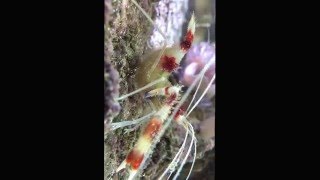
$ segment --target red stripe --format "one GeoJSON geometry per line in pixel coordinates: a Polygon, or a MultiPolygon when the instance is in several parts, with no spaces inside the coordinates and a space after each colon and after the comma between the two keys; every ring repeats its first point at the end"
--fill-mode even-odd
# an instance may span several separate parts
{"type": "Polygon", "coordinates": [[[175,94],[171,94],[166,100],[166,104],[170,106],[174,103],[175,103],[176,99],[177,99],[177,95],[174,93],[175,94]]]}
{"type": "Polygon", "coordinates": [[[162,125],[162,121],[156,118],[153,118],[153,119],[149,121],[149,122],[144,130],[143,135],[149,138],[149,139],[153,139],[156,134],[157,134],[160,129],[162,125]]]}
{"type": "Polygon", "coordinates": [[[168,91],[169,87],[166,87],[165,90],[165,95],[168,95],[170,93],[168,91]]]}
{"type": "Polygon", "coordinates": [[[133,149],[128,155],[126,159],[126,162],[131,165],[131,168],[135,170],[137,170],[139,167],[144,157],[144,155],[143,154],[138,152],[137,150],[133,149]]]}
{"type": "Polygon", "coordinates": [[[182,50],[186,51],[189,50],[192,44],[194,36],[193,35],[191,31],[192,30],[189,30],[186,35],[184,41],[182,41],[180,45],[182,50]]]}
{"type": "Polygon", "coordinates": [[[169,72],[171,72],[177,69],[178,65],[176,62],[176,61],[175,57],[170,57],[165,55],[163,56],[162,56],[161,60],[161,64],[162,70],[169,72]]]}

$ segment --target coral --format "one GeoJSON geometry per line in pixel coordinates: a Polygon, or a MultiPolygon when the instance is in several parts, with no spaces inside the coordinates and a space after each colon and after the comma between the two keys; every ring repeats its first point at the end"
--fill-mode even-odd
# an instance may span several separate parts
{"type": "MultiPolygon", "coordinates": [[[[183,64],[183,67],[182,72],[180,78],[183,84],[184,85],[188,86],[193,82],[195,78],[198,74],[211,59],[215,59],[215,45],[210,43],[205,42],[201,42],[199,43],[194,45],[189,51],[186,56],[186,58],[183,64]]],[[[209,84],[210,79],[214,76],[216,72],[215,71],[216,66],[215,63],[214,63],[205,74],[205,75],[202,82],[203,82],[200,88],[200,93],[204,91],[204,90],[207,86],[211,86],[207,94],[206,95],[207,99],[208,99],[212,98],[215,94],[215,83],[211,84],[209,84]]]]}

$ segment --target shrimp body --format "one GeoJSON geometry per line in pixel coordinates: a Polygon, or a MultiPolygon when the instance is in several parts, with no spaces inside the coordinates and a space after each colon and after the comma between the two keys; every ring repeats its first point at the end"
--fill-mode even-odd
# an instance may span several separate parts
{"type": "Polygon", "coordinates": [[[126,158],[121,164],[117,170],[117,172],[129,165],[129,173],[130,171],[129,179],[133,179],[140,167],[142,162],[143,162],[144,158],[147,158],[146,155],[151,148],[153,140],[158,133],[161,129],[163,124],[170,114],[172,109],[172,106],[177,103],[180,96],[179,91],[181,90],[181,86],[174,86],[170,87],[166,87],[160,90],[165,91],[166,100],[164,104],[160,110],[153,116],[152,116],[144,129],[141,134],[135,146],[129,153],[126,158]]]}
{"type": "Polygon", "coordinates": [[[162,129],[163,131],[163,125],[170,115],[175,105],[179,102],[181,87],[180,85],[172,86],[168,79],[172,72],[178,68],[182,59],[186,54],[192,45],[195,31],[195,24],[194,13],[189,22],[187,32],[183,40],[178,44],[171,47],[165,47],[165,49],[155,51],[144,57],[139,66],[136,76],[138,89],[148,89],[145,97],[149,98],[155,96],[165,96],[165,101],[162,101],[155,98],[152,101],[158,111],[151,117],[142,131],[134,147],[129,152],[125,159],[119,166],[116,171],[117,172],[125,168],[129,168],[129,180],[134,179],[135,175],[141,170],[144,162],[148,156],[149,153],[152,149],[153,141],[162,129]],[[151,86],[147,86],[145,85],[156,81],[160,81],[152,89],[151,86]]]}
{"type": "MultiPolygon", "coordinates": [[[[166,47],[162,55],[160,49],[146,55],[142,60],[139,67],[137,74],[137,81],[138,87],[141,87],[162,77],[167,80],[173,71],[175,71],[179,66],[182,59],[186,54],[190,48],[193,42],[195,30],[195,24],[194,13],[190,20],[188,25],[188,29],[183,41],[179,44],[175,45],[171,47],[166,47]],[[152,68],[153,64],[158,61],[154,69],[152,68]],[[159,57],[159,61],[157,60],[159,57]]],[[[162,83],[159,83],[154,87],[159,88],[170,85],[167,81],[162,83]]]]}

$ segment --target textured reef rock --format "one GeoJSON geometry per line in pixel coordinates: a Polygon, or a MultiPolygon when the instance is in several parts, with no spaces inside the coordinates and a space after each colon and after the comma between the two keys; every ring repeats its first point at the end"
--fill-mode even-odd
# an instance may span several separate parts
{"type": "MultiPolygon", "coordinates": [[[[123,101],[119,102],[120,107],[118,110],[118,102],[114,101],[115,96],[121,95],[135,90],[135,74],[137,70],[137,63],[140,57],[144,54],[151,25],[137,8],[128,0],[112,0],[105,0],[105,69],[106,73],[105,78],[106,87],[105,91],[109,91],[105,94],[106,108],[106,115],[105,124],[108,128],[109,123],[132,119],[143,115],[142,109],[147,105],[139,96],[133,96],[123,101]]],[[[126,155],[133,145],[139,135],[139,129],[136,130],[129,133],[125,133],[126,128],[121,128],[115,131],[110,132],[107,127],[105,129],[104,164],[104,179],[117,179],[125,174],[125,172],[117,174],[116,175],[115,170],[124,159],[126,155]]],[[[151,7],[150,3],[141,3],[143,9],[150,13],[151,7]]]]}
{"type": "MultiPolygon", "coordinates": [[[[179,42],[183,31],[181,27],[182,27],[185,22],[186,18],[185,18],[188,8],[188,1],[186,0],[161,0],[156,4],[155,9],[155,16],[154,21],[155,23],[164,34],[166,37],[167,41],[167,45],[169,46],[176,42],[179,42]]],[[[164,40],[162,36],[156,28],[154,28],[151,36],[149,42],[148,42],[151,48],[161,48],[164,42],[164,40]]]]}
{"type": "Polygon", "coordinates": [[[113,67],[110,62],[111,61],[106,60],[105,63],[105,88],[104,92],[105,98],[105,111],[104,109],[105,115],[104,114],[105,121],[105,125],[108,126],[112,119],[116,116],[117,116],[120,111],[120,107],[119,103],[115,100],[119,95],[119,77],[118,73],[113,67]]]}
{"type": "MultiPolygon", "coordinates": [[[[116,116],[117,116],[120,111],[120,107],[119,103],[115,100],[119,95],[119,75],[117,70],[115,70],[110,60],[110,54],[112,53],[111,48],[109,45],[111,42],[106,39],[105,44],[105,58],[104,65],[105,63],[104,72],[105,72],[104,77],[104,93],[105,99],[104,120],[105,126],[108,126],[112,119],[116,116]]],[[[109,23],[110,12],[111,8],[111,4],[109,0],[105,0],[105,21],[109,23]]]]}

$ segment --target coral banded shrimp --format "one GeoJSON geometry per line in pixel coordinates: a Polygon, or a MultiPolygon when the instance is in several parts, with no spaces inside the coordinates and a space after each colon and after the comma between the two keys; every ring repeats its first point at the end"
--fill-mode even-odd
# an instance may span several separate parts
{"type": "MultiPolygon", "coordinates": [[[[142,172],[145,167],[145,162],[151,155],[153,150],[170,124],[174,120],[177,124],[182,126],[186,131],[183,143],[169,165],[164,171],[158,179],[168,178],[176,171],[173,179],[177,179],[188,158],[193,148],[193,162],[187,178],[190,176],[196,156],[196,139],[194,130],[187,118],[190,113],[197,105],[205,94],[207,90],[205,90],[197,101],[190,109],[190,111],[184,112],[181,107],[187,100],[187,98],[196,85],[201,83],[202,78],[213,62],[213,60],[208,63],[201,71],[192,84],[188,87],[187,91],[182,94],[182,86],[178,85],[172,85],[168,79],[171,74],[180,66],[180,62],[192,45],[195,31],[195,19],[193,14],[189,21],[186,35],[180,43],[168,48],[164,45],[162,49],[151,53],[144,57],[139,66],[137,73],[137,90],[120,97],[116,100],[121,101],[137,93],[146,92],[144,98],[151,99],[151,103],[154,107],[154,111],[138,119],[128,121],[116,122],[111,124],[111,130],[114,130],[131,125],[135,125],[146,124],[133,148],[129,152],[126,157],[119,166],[115,172],[119,172],[123,169],[129,170],[129,180],[137,178],[137,175],[142,172]],[[187,147],[187,138],[191,136],[189,147],[187,147]],[[181,153],[187,149],[186,154],[181,153]],[[165,97],[162,99],[157,97],[165,97]]],[[[154,23],[145,11],[140,7],[136,1],[131,0],[143,13],[152,24],[154,23]]],[[[210,80],[213,82],[215,76],[210,80]]],[[[194,99],[190,102],[190,106],[194,99]]],[[[164,38],[166,37],[161,33],[164,38]]]]}

